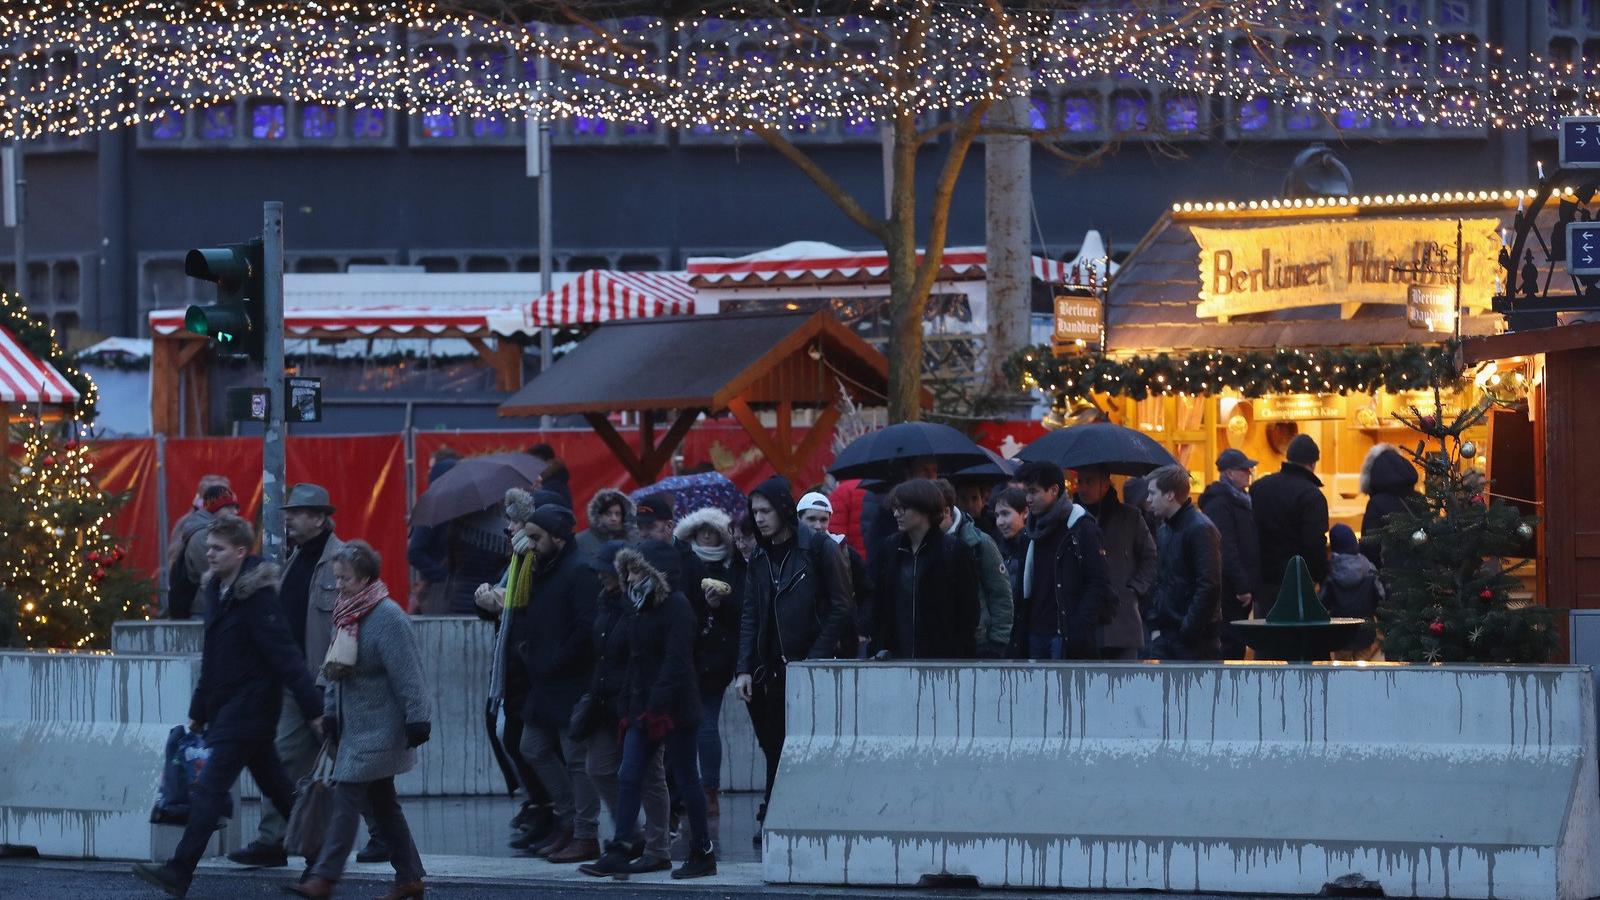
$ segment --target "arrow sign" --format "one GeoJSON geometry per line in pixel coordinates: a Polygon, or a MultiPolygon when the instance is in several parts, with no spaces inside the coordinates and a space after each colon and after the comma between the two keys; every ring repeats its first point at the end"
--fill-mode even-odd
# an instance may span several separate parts
{"type": "Polygon", "coordinates": [[[1566,226],[1567,269],[1571,275],[1600,275],[1600,254],[1596,253],[1596,242],[1600,240],[1600,222],[1573,222],[1566,226]]]}
{"type": "Polygon", "coordinates": [[[1561,168],[1572,169],[1600,168],[1600,139],[1590,140],[1586,136],[1592,132],[1600,136],[1600,117],[1564,117],[1560,119],[1559,164],[1561,168]]]}

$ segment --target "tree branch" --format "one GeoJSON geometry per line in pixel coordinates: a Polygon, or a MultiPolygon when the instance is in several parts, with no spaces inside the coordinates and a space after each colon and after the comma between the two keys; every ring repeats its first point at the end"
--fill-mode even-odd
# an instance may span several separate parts
{"type": "Polygon", "coordinates": [[[820,166],[814,159],[799,148],[773,126],[752,122],[747,125],[759,137],[786,159],[798,168],[852,221],[881,241],[887,240],[887,224],[884,220],[874,217],[841,185],[820,166]]]}

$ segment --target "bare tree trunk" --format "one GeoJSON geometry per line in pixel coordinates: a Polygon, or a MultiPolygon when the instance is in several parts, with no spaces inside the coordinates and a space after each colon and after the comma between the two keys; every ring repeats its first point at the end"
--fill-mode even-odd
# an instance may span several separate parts
{"type": "Polygon", "coordinates": [[[892,211],[887,224],[885,246],[887,251],[890,286],[890,312],[888,418],[890,424],[920,419],[923,360],[923,322],[928,292],[919,290],[916,223],[916,188],[915,165],[918,148],[915,138],[914,122],[909,115],[900,115],[895,122],[895,143],[891,151],[893,176],[890,192],[892,211]]]}
{"type": "MultiPolygon", "coordinates": [[[[1022,135],[990,134],[985,139],[987,287],[987,323],[985,369],[982,375],[985,394],[1006,394],[1015,392],[1007,382],[1001,363],[1017,350],[1029,344],[1031,308],[1031,243],[1029,232],[1031,205],[1031,141],[1022,135]]],[[[1029,97],[1022,95],[994,103],[989,109],[989,121],[997,127],[1022,129],[1028,126],[1029,97]]],[[[1018,80],[1026,84],[1026,72],[1018,80]]]]}

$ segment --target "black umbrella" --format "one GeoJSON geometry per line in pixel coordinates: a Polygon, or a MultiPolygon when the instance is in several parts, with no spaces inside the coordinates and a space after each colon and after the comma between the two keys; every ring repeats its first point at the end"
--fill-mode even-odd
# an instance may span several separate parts
{"type": "Polygon", "coordinates": [[[829,470],[837,479],[874,478],[899,480],[896,463],[922,457],[935,457],[941,471],[953,471],[991,461],[981,448],[961,432],[949,426],[935,423],[908,422],[889,426],[858,438],[839,453],[829,470]]]}
{"type": "Polygon", "coordinates": [[[412,526],[433,526],[484,510],[502,501],[507,490],[513,488],[531,489],[546,466],[539,458],[523,453],[501,453],[463,459],[432,483],[418,499],[413,509],[411,520],[412,526]]]}
{"type": "Polygon", "coordinates": [[[949,474],[952,478],[975,479],[1008,480],[1014,475],[1018,465],[1016,460],[1008,459],[996,452],[980,445],[980,449],[989,457],[989,461],[982,464],[967,467],[949,474]]]}
{"type": "Polygon", "coordinates": [[[1051,432],[1035,440],[1018,453],[1016,458],[1025,461],[1048,461],[1067,469],[1077,469],[1094,465],[1104,466],[1112,473],[1128,475],[1144,475],[1162,466],[1176,464],[1177,460],[1156,441],[1136,430],[1119,425],[1101,422],[1066,427],[1051,432]]]}

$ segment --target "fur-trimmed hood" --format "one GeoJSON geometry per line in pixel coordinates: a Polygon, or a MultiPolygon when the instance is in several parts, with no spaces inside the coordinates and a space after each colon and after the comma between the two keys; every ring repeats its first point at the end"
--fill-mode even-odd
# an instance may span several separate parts
{"type": "Polygon", "coordinates": [[[589,529],[593,530],[595,522],[603,510],[614,503],[620,502],[623,508],[624,516],[622,537],[632,534],[635,526],[635,505],[628,495],[615,489],[601,489],[592,496],[586,508],[587,520],[589,529]]]}
{"type": "Polygon", "coordinates": [[[696,532],[703,527],[709,527],[715,530],[726,547],[733,548],[733,542],[731,532],[731,518],[727,512],[715,507],[706,507],[694,511],[679,520],[672,535],[678,540],[693,545],[696,532]]]}
{"type": "MultiPolygon", "coordinates": [[[[277,588],[282,576],[282,570],[280,566],[256,556],[246,557],[241,572],[233,584],[233,593],[239,597],[247,597],[264,588],[277,588]]],[[[210,588],[215,582],[215,574],[209,570],[203,577],[203,585],[210,588]]]]}
{"type": "Polygon", "coordinates": [[[666,600],[673,592],[668,576],[637,549],[627,548],[618,552],[615,559],[615,567],[624,584],[623,591],[627,593],[627,572],[631,570],[643,570],[652,577],[654,585],[653,596],[651,606],[657,606],[666,600]]]}

